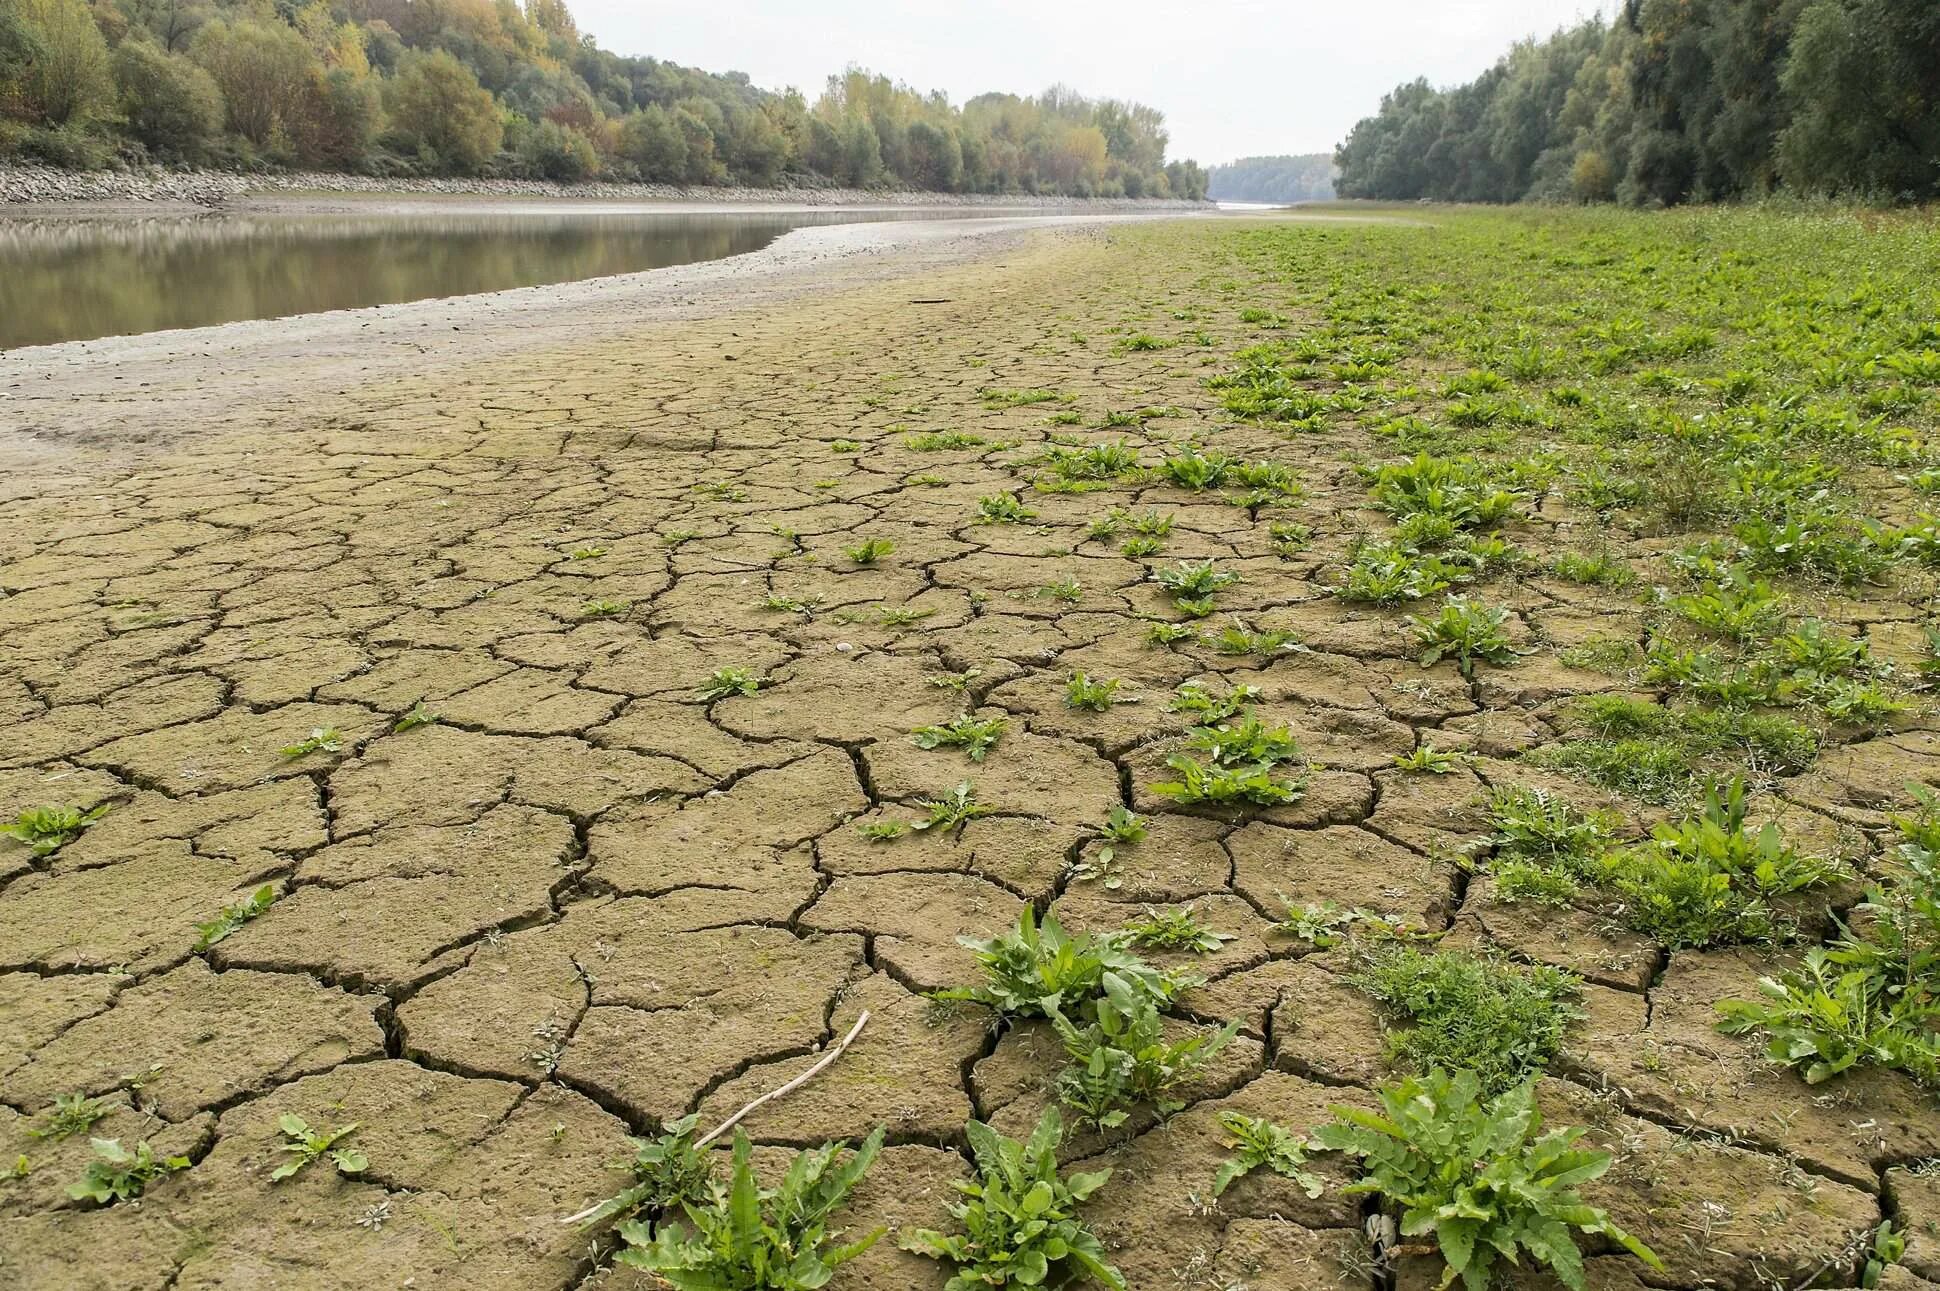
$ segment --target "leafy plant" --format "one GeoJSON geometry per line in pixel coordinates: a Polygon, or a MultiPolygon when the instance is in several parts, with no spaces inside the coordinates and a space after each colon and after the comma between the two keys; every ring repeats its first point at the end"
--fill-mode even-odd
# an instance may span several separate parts
{"type": "Polygon", "coordinates": [[[978,498],[978,524],[1015,524],[1036,518],[1037,513],[1029,509],[1014,494],[1001,493],[978,498]]]}
{"type": "Polygon", "coordinates": [[[1256,1169],[1265,1168],[1300,1185],[1310,1199],[1319,1197],[1323,1189],[1322,1179],[1305,1169],[1307,1151],[1313,1144],[1270,1120],[1248,1116],[1234,1111],[1221,1111],[1217,1119],[1234,1154],[1219,1165],[1213,1180],[1212,1195],[1218,1198],[1234,1182],[1256,1169]]]}
{"type": "Polygon", "coordinates": [[[1103,843],[1088,856],[1081,856],[1071,869],[1072,878],[1079,880],[1102,880],[1104,887],[1114,891],[1123,884],[1115,869],[1117,846],[1136,844],[1147,836],[1148,829],[1146,821],[1121,804],[1113,804],[1103,825],[1089,826],[1089,833],[1103,843]]]}
{"type": "Polygon", "coordinates": [[[255,890],[247,900],[223,907],[216,918],[195,925],[198,936],[193,948],[197,952],[204,951],[227,938],[248,922],[267,912],[277,897],[273,885],[265,884],[255,890]]]}
{"type": "Polygon", "coordinates": [[[698,698],[710,702],[734,696],[755,695],[769,680],[748,668],[736,666],[724,666],[714,670],[697,690],[698,698]]]}
{"type": "Polygon", "coordinates": [[[1202,491],[1220,486],[1236,463],[1231,457],[1216,452],[1202,453],[1196,446],[1188,445],[1182,452],[1165,459],[1162,465],[1163,474],[1173,485],[1193,491],[1202,491]]]}
{"type": "Polygon", "coordinates": [[[1026,906],[1016,927],[988,940],[959,938],[959,943],[972,951],[986,979],[983,984],[940,991],[935,998],[976,1002],[1006,1017],[1048,1016],[1054,1009],[1082,1014],[1090,1001],[1103,995],[1105,976],[1110,973],[1163,1005],[1200,979],[1156,969],[1131,952],[1126,933],[1068,936],[1055,916],[1048,914],[1039,922],[1032,907],[1026,906]]]}
{"type": "Polygon", "coordinates": [[[960,783],[940,798],[919,800],[917,805],[928,813],[926,817],[910,822],[910,828],[918,832],[936,829],[947,831],[960,831],[969,821],[989,814],[993,809],[978,803],[971,785],[967,781],[960,783]]]}
{"type": "Polygon", "coordinates": [[[1176,600],[1192,600],[1210,597],[1239,581],[1239,574],[1218,570],[1212,560],[1197,562],[1181,562],[1170,568],[1155,569],[1151,579],[1176,600]]]}
{"type": "Polygon", "coordinates": [[[982,718],[962,715],[944,724],[921,727],[912,732],[912,740],[918,747],[928,750],[943,747],[960,748],[974,762],[982,762],[989,750],[996,746],[1008,727],[1008,718],[1001,716],[982,718]]]}
{"type": "Polygon", "coordinates": [[[680,1209],[685,1220],[664,1220],[652,1228],[637,1218],[621,1224],[617,1230],[626,1247],[616,1257],[620,1263],[655,1274],[677,1291],[812,1291],[825,1285],[835,1269],[871,1247],[886,1231],[879,1228],[854,1241],[835,1247],[828,1222],[879,1154],[885,1133],[879,1127],[838,1164],[847,1144],[837,1142],[797,1153],[777,1189],[760,1189],[753,1174],[751,1141],[737,1126],[734,1137],[729,1184],[712,1183],[706,1202],[684,1201],[680,1209]]]}
{"type": "Polygon", "coordinates": [[[1460,951],[1428,951],[1397,946],[1372,956],[1350,979],[1382,1004],[1398,1023],[1388,1029],[1388,1056],[1420,1073],[1438,1068],[1473,1072],[1487,1092],[1499,1092],[1541,1072],[1556,1055],[1569,1028],[1584,1016],[1576,1004],[1580,995],[1581,979],[1563,970],[1541,965],[1527,967],[1460,951]]]}
{"type": "Polygon", "coordinates": [[[1093,679],[1086,672],[1079,671],[1072,674],[1067,682],[1065,693],[1065,704],[1074,709],[1101,713],[1110,709],[1116,700],[1116,695],[1121,683],[1116,679],[1093,679]]]}
{"type": "Polygon", "coordinates": [[[1454,658],[1463,676],[1472,676],[1476,659],[1501,665],[1513,661],[1516,651],[1503,629],[1507,616],[1507,610],[1488,607],[1459,598],[1450,598],[1433,618],[1411,616],[1408,622],[1421,649],[1420,662],[1425,668],[1444,658],[1454,658]]]}
{"type": "Polygon", "coordinates": [[[865,823],[857,826],[857,832],[864,839],[871,842],[884,842],[893,841],[904,836],[910,829],[909,823],[901,820],[888,819],[865,823]]]}
{"type": "Polygon", "coordinates": [[[1366,1177],[1342,1190],[1348,1194],[1373,1194],[1399,1210],[1399,1233],[1404,1237],[1432,1236],[1446,1266],[1441,1289],[1460,1281],[1468,1291],[1487,1291],[1498,1259],[1516,1260],[1520,1253],[1549,1268],[1570,1291],[1584,1291],[1582,1260],[1570,1230],[1607,1238],[1658,1270],[1664,1266],[1654,1253],[1577,1196],[1575,1186],[1601,1176],[1612,1164],[1610,1154],[1574,1146],[1585,1131],[1573,1128],[1541,1134],[1532,1085],[1521,1085],[1483,1103],[1475,1074],[1463,1071],[1451,1077],[1439,1070],[1380,1090],[1384,1114],[1336,1106],[1336,1120],[1315,1130],[1314,1143],[1362,1160],[1366,1177]]]}
{"type": "Polygon", "coordinates": [[[1101,994],[1091,1001],[1092,1020],[1087,1024],[1073,1023],[1055,1003],[1045,1009],[1072,1062],[1056,1079],[1058,1098],[1085,1122],[1101,1130],[1118,1127],[1129,1118],[1128,1108],[1141,1101],[1151,1103],[1162,1117],[1183,1106],[1171,1092],[1207,1062],[1237,1034],[1238,1021],[1214,1031],[1195,1030],[1179,1040],[1168,1041],[1156,996],[1133,980],[1108,971],[1101,976],[1101,994]]]}
{"type": "Polygon", "coordinates": [[[54,1094],[53,1105],[40,1115],[27,1131],[30,1136],[40,1140],[59,1141],[90,1129],[95,1123],[116,1109],[112,1103],[77,1093],[54,1094]]]}
{"type": "Polygon", "coordinates": [[[1239,715],[1261,694],[1258,687],[1243,683],[1235,685],[1223,695],[1215,695],[1200,682],[1188,681],[1177,688],[1174,698],[1167,705],[1167,711],[1191,715],[1199,724],[1216,725],[1239,715]]]}
{"type": "Polygon", "coordinates": [[[630,607],[627,602],[610,599],[594,599],[586,602],[579,611],[579,617],[588,619],[624,616],[630,607]]]}
{"type": "Polygon", "coordinates": [[[650,1139],[629,1139],[636,1151],[630,1167],[634,1182],[622,1191],[575,1217],[585,1229],[615,1217],[626,1218],[642,1211],[659,1212],[708,1199],[713,1178],[712,1165],[706,1152],[695,1147],[694,1139],[699,1117],[697,1113],[666,1122],[660,1135],[650,1139]]]}
{"type": "Polygon", "coordinates": [[[436,724],[441,720],[441,715],[427,708],[423,700],[419,699],[393,726],[393,732],[399,734],[406,733],[420,727],[436,724]]]}
{"type": "Polygon", "coordinates": [[[142,1196],[149,1184],[171,1173],[188,1168],[190,1162],[186,1156],[156,1157],[148,1141],[139,1141],[133,1151],[123,1148],[118,1140],[94,1138],[89,1141],[94,1155],[81,1179],[68,1187],[67,1196],[78,1201],[88,1201],[103,1207],[142,1196]]]}
{"type": "Polygon", "coordinates": [[[949,1208],[964,1230],[958,1235],[922,1228],[903,1235],[900,1245],[915,1254],[952,1261],[958,1268],[945,1291],[972,1291],[993,1287],[1070,1287],[1089,1279],[1113,1291],[1125,1291],[1126,1281],[1106,1260],[1102,1245],[1076,1213],[1076,1208],[1108,1181],[1112,1171],[1060,1175],[1056,1155],[1063,1133],[1056,1107],[1047,1108],[1027,1142],[1020,1143],[973,1119],[965,1125],[977,1171],[974,1180],[953,1184],[965,1199],[949,1208]]]}
{"type": "Polygon", "coordinates": [[[850,561],[858,565],[872,565],[895,550],[895,543],[887,538],[872,537],[864,540],[858,544],[844,548],[844,553],[850,561]]]}
{"type": "Polygon", "coordinates": [[[326,1133],[314,1132],[302,1117],[288,1112],[278,1116],[277,1124],[286,1141],[277,1149],[293,1158],[271,1172],[269,1179],[273,1183],[292,1177],[318,1159],[327,1156],[340,1175],[357,1176],[369,1168],[366,1156],[356,1149],[336,1148],[335,1144],[353,1134],[360,1127],[354,1122],[326,1133]]]}
{"type": "Polygon", "coordinates": [[[1413,773],[1425,773],[1439,775],[1448,774],[1460,767],[1474,761],[1473,755],[1462,751],[1439,750],[1431,743],[1425,743],[1407,753],[1394,755],[1393,764],[1397,769],[1413,773]]]}
{"type": "Polygon", "coordinates": [[[0,829],[0,834],[27,845],[35,858],[50,855],[73,840],[110,810],[111,804],[103,803],[88,809],[65,805],[31,808],[20,811],[12,823],[0,829]]]}
{"type": "Polygon", "coordinates": [[[1744,782],[1734,780],[1723,792],[1708,790],[1699,815],[1654,827],[1648,842],[1612,856],[1608,863],[1608,886],[1621,899],[1624,922],[1676,948],[1774,940],[1789,932],[1789,922],[1772,908],[1770,900],[1849,878],[1850,869],[1836,860],[1805,856],[1782,840],[1775,822],[1755,831],[1747,830],[1744,782]]]}
{"type": "Polygon", "coordinates": [[[1230,656],[1256,656],[1277,654],[1301,648],[1298,637],[1292,632],[1281,630],[1254,630],[1239,622],[1226,627],[1210,640],[1217,653],[1230,656]]]}
{"type": "Polygon", "coordinates": [[[306,738],[282,749],[281,756],[290,760],[298,759],[317,752],[336,753],[342,750],[342,737],[335,728],[314,727],[306,738]]]}
{"type": "Polygon", "coordinates": [[[1179,906],[1163,908],[1144,907],[1142,917],[1124,926],[1132,945],[1153,950],[1181,950],[1201,954],[1217,952],[1225,942],[1236,940],[1235,935],[1214,930],[1201,922],[1194,903],[1189,902],[1179,906]]]}

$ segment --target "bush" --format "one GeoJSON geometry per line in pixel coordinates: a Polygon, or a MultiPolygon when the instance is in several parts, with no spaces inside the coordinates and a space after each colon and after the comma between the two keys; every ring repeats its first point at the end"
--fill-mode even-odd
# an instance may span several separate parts
{"type": "Polygon", "coordinates": [[[578,131],[549,120],[542,120],[520,139],[517,152],[522,168],[533,177],[564,183],[583,180],[598,172],[599,158],[590,141],[578,131]]]}
{"type": "Polygon", "coordinates": [[[405,151],[417,153],[432,168],[460,174],[477,173],[497,153],[504,136],[494,100],[468,68],[450,53],[439,50],[428,53],[414,52],[405,58],[397,76],[388,83],[385,99],[394,137],[405,151]]]}
{"type": "Polygon", "coordinates": [[[79,0],[10,0],[0,11],[0,109],[40,127],[81,129],[111,114],[115,92],[107,46],[86,5],[79,0]]]}
{"type": "Polygon", "coordinates": [[[155,153],[199,160],[205,155],[210,140],[221,128],[225,110],[221,91],[209,73],[184,57],[166,52],[148,40],[129,38],[116,50],[113,60],[114,77],[119,89],[119,103],[130,133],[155,153]]]}

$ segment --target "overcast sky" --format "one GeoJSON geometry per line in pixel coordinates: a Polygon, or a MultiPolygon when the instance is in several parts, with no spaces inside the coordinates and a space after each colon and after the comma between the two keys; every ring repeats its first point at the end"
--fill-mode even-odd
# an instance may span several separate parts
{"type": "Polygon", "coordinates": [[[1248,155],[1327,151],[1397,83],[1423,74],[1439,85],[1467,80],[1492,63],[1511,42],[1613,7],[1614,0],[1110,0],[681,0],[569,0],[580,27],[618,54],[647,55],[713,71],[741,70],[764,88],[798,87],[813,100],[828,75],[852,61],[926,91],[943,88],[955,103],[990,89],[1028,95],[1061,80],[1087,94],[1140,100],[1164,111],[1172,138],[1170,153],[1210,164],[1248,155]]]}

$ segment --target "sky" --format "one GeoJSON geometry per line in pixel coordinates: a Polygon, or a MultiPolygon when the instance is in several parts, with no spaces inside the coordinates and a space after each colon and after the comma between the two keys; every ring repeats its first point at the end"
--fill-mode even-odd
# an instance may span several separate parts
{"type": "Polygon", "coordinates": [[[1394,85],[1421,75],[1440,85],[1467,81],[1491,64],[1512,42],[1614,7],[1614,0],[1060,0],[678,0],[568,0],[581,30],[620,55],[645,55],[714,71],[742,70],[764,88],[797,87],[813,100],[828,75],[853,62],[926,92],[942,88],[955,103],[989,90],[1029,95],[1060,81],[1090,96],[1134,99],[1164,111],[1172,141],[1168,154],[1211,164],[1251,155],[1329,151],[1394,85]]]}

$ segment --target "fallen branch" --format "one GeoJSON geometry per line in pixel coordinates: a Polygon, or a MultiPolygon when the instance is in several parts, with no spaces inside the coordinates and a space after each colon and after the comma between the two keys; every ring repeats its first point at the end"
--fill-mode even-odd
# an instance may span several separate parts
{"type": "Polygon", "coordinates": [[[869,1010],[864,1009],[847,1035],[810,1068],[778,1088],[758,1097],[741,1108],[706,1135],[695,1141],[695,1149],[703,1147],[726,1132],[746,1116],[768,1102],[787,1094],[806,1083],[841,1056],[862,1030],[870,1016],[869,1010]]]}
{"type": "MultiPolygon", "coordinates": [[[[706,1135],[694,1142],[693,1147],[699,1149],[716,1139],[757,1108],[802,1086],[837,1059],[857,1037],[870,1017],[869,1011],[864,1009],[849,1032],[808,1069],[778,1088],[758,1097],[741,1108],[706,1135]]],[[[582,1220],[600,1210],[607,1203],[601,1202],[558,1222],[568,1225],[582,1220]]]]}

